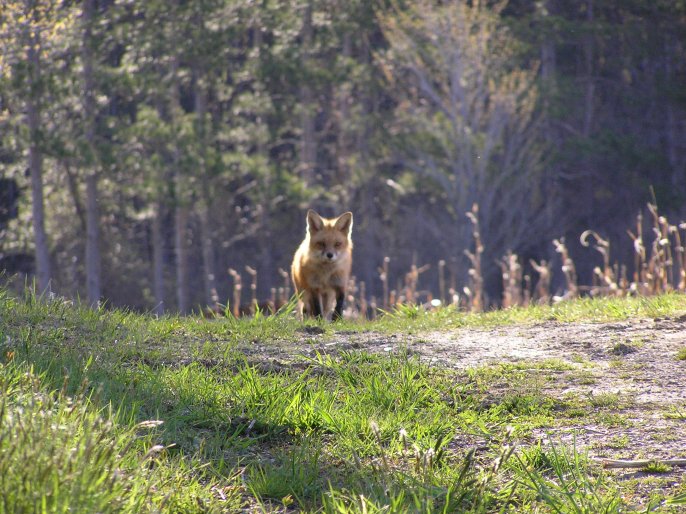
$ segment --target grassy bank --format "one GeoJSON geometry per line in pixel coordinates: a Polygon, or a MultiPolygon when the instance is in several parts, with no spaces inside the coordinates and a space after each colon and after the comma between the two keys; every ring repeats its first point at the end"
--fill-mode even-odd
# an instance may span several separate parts
{"type": "MultiPolygon", "coordinates": [[[[538,382],[529,380],[532,368],[544,378],[563,371],[582,375],[584,371],[557,361],[456,370],[436,368],[405,352],[381,356],[357,350],[304,358],[276,366],[250,356],[302,340],[304,328],[288,314],[252,319],[155,318],[121,311],[94,310],[33,297],[16,298],[0,290],[0,512],[232,512],[236,511],[379,512],[621,512],[631,508],[670,512],[684,486],[654,496],[635,494],[588,460],[585,453],[568,444],[532,441],[533,431],[552,431],[583,416],[612,417],[622,405],[613,398],[564,398],[548,395],[538,382]]],[[[307,330],[334,333],[372,330],[401,337],[409,332],[518,323],[622,320],[635,317],[678,317],[686,313],[686,299],[678,294],[653,298],[583,300],[557,305],[470,315],[449,311],[428,312],[402,307],[374,322],[309,325],[307,330]]]]}

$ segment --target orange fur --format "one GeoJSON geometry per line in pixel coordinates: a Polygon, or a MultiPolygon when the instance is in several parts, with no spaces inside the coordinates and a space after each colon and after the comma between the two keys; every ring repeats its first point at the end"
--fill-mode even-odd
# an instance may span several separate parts
{"type": "Polygon", "coordinates": [[[322,317],[328,320],[332,318],[337,319],[341,317],[352,264],[352,246],[351,233],[353,221],[352,213],[347,212],[334,219],[323,218],[313,210],[307,212],[307,234],[294,256],[291,271],[296,291],[300,296],[298,311],[301,319],[305,316],[322,317]]]}

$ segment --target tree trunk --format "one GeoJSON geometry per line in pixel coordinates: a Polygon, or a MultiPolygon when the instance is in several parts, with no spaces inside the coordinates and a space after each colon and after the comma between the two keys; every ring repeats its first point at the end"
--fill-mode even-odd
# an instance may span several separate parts
{"type": "Polygon", "coordinates": [[[164,239],[162,229],[162,201],[157,201],[156,210],[152,223],[153,264],[153,285],[155,300],[154,313],[159,316],[163,315],[165,311],[164,263],[164,239]]]}
{"type": "MultiPolygon", "coordinates": [[[[549,18],[557,14],[556,0],[547,0],[541,10],[540,14],[543,19],[544,38],[541,44],[541,75],[544,91],[542,98],[543,104],[542,115],[543,133],[548,144],[553,145],[559,144],[559,138],[556,137],[551,119],[551,99],[554,95],[557,88],[556,78],[557,74],[557,59],[555,42],[553,38],[554,31],[550,28],[551,24],[549,18]]],[[[548,227],[553,227],[556,221],[556,215],[555,202],[549,200],[545,205],[545,215],[548,227]]],[[[544,189],[551,199],[555,197],[556,178],[547,173],[544,178],[544,189]]],[[[554,257],[554,248],[550,244],[548,259],[554,257]]],[[[554,172],[558,171],[553,167],[554,172]]]]}
{"type": "Polygon", "coordinates": [[[28,153],[28,162],[31,180],[32,198],[32,213],[35,244],[36,284],[39,293],[49,292],[50,288],[51,274],[47,237],[45,229],[44,200],[42,176],[42,154],[39,141],[40,119],[40,111],[38,97],[38,76],[40,72],[40,60],[39,53],[40,44],[39,35],[36,31],[30,38],[27,50],[29,66],[29,91],[26,108],[27,123],[30,137],[28,153]]]}
{"type": "Polygon", "coordinates": [[[196,72],[195,93],[195,107],[198,150],[201,162],[199,171],[201,182],[201,191],[202,197],[200,217],[201,240],[204,274],[205,303],[212,306],[216,297],[216,268],[212,235],[212,229],[210,179],[208,175],[206,153],[205,149],[207,144],[206,129],[207,98],[201,82],[201,78],[196,72]]]}
{"type": "MultiPolygon", "coordinates": [[[[177,306],[180,313],[185,315],[189,309],[188,274],[188,255],[187,230],[189,210],[182,199],[177,198],[177,204],[175,208],[175,243],[176,265],[176,275],[177,281],[176,285],[177,299],[177,306]]],[[[180,182],[177,174],[177,190],[180,189],[180,182]]]]}
{"type": "Polygon", "coordinates": [[[181,171],[179,169],[178,158],[174,158],[174,180],[176,192],[175,219],[175,251],[176,285],[177,307],[181,314],[186,314],[189,309],[188,261],[188,235],[187,231],[189,215],[189,208],[186,202],[184,190],[185,186],[181,171]]]}
{"type": "MultiPolygon", "coordinates": [[[[668,102],[666,106],[666,122],[665,126],[667,151],[668,161],[670,165],[672,174],[671,182],[676,192],[683,193],[685,189],[683,178],[685,176],[684,171],[683,161],[680,163],[678,152],[679,145],[681,140],[679,127],[684,125],[679,122],[683,120],[677,121],[677,114],[678,110],[668,102]]],[[[676,53],[678,60],[678,51],[674,50],[674,46],[671,42],[665,44],[666,78],[666,83],[672,83],[674,80],[674,58],[676,53]]]]}
{"type": "MultiPolygon", "coordinates": [[[[336,183],[341,186],[341,197],[338,202],[344,207],[349,204],[351,195],[350,192],[350,147],[349,136],[351,83],[346,81],[339,86],[337,96],[338,125],[337,136],[337,166],[338,170],[336,183]]],[[[352,57],[352,33],[346,32],[343,37],[342,48],[342,54],[347,61],[352,57]]]]}
{"type": "MultiPolygon", "coordinates": [[[[316,180],[316,160],[317,152],[315,134],[314,113],[315,105],[313,92],[306,78],[300,86],[301,130],[301,139],[299,160],[301,175],[308,185],[314,184],[316,180]]],[[[302,69],[308,70],[313,39],[312,14],[313,7],[311,0],[306,5],[303,17],[302,32],[302,69]]]]}
{"type": "Polygon", "coordinates": [[[593,36],[593,27],[594,17],[593,0],[587,0],[586,9],[586,32],[583,37],[583,49],[586,77],[584,101],[584,116],[582,132],[585,137],[589,136],[591,132],[593,123],[595,91],[595,84],[593,74],[594,45],[593,36]]]}
{"type": "Polygon", "coordinates": [[[556,15],[556,9],[555,0],[547,0],[541,10],[540,14],[544,21],[544,38],[541,44],[541,75],[547,88],[551,89],[554,87],[554,83],[556,76],[556,55],[555,42],[553,39],[553,30],[549,28],[550,26],[549,18],[556,15]]]}
{"type": "Polygon", "coordinates": [[[101,258],[99,244],[99,231],[98,180],[95,143],[95,102],[94,98],[95,90],[93,73],[92,34],[95,6],[94,0],[85,0],[83,6],[83,20],[84,24],[82,56],[83,60],[84,104],[85,138],[90,154],[90,167],[86,179],[86,265],[87,297],[90,305],[95,306],[99,303],[101,296],[101,258]]]}
{"type": "Polygon", "coordinates": [[[86,207],[87,233],[86,244],[86,263],[87,285],[88,300],[91,306],[97,306],[101,296],[101,285],[100,278],[101,268],[99,244],[99,214],[97,184],[97,175],[93,172],[86,177],[86,192],[87,196],[86,207]]]}

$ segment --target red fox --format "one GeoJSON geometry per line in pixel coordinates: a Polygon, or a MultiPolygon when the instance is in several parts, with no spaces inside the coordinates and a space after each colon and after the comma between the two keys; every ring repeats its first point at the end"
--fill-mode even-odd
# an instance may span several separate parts
{"type": "Polygon", "coordinates": [[[298,310],[301,319],[306,315],[313,317],[322,317],[328,320],[341,318],[352,264],[352,245],[351,235],[353,216],[351,212],[347,212],[334,219],[324,219],[312,209],[307,212],[307,230],[305,238],[294,255],[291,272],[296,292],[300,294],[298,310]]]}

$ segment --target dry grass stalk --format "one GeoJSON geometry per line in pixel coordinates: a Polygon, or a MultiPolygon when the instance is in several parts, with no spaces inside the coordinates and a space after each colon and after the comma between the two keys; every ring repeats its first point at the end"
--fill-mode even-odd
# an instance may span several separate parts
{"type": "Polygon", "coordinates": [[[664,255],[664,269],[663,274],[664,292],[671,290],[673,288],[674,280],[674,262],[670,234],[671,232],[669,224],[666,217],[660,216],[658,220],[660,232],[660,240],[664,255]]]}
{"type": "Polygon", "coordinates": [[[251,300],[248,309],[251,315],[254,315],[258,304],[257,297],[257,270],[249,266],[245,267],[247,273],[251,276],[251,282],[250,286],[251,294],[251,300]]]}
{"type": "Polygon", "coordinates": [[[590,247],[589,236],[595,237],[596,242],[594,249],[602,255],[603,261],[603,268],[594,267],[593,279],[593,283],[590,291],[592,296],[597,296],[616,295],[621,294],[617,281],[617,272],[610,264],[610,245],[609,241],[604,239],[596,232],[592,230],[585,230],[580,237],[580,243],[585,247],[590,247]]]}
{"type": "Polygon", "coordinates": [[[669,225],[665,217],[659,215],[658,208],[656,203],[648,203],[648,209],[653,219],[653,225],[652,229],[655,236],[651,249],[651,258],[648,265],[649,281],[651,285],[651,293],[658,294],[671,290],[671,286],[673,279],[672,268],[673,264],[671,250],[671,242],[669,236],[669,225]]]}
{"type": "Polygon", "coordinates": [[[497,263],[501,266],[503,285],[503,300],[502,307],[505,308],[522,305],[523,301],[522,286],[522,268],[518,261],[518,257],[511,250],[497,263]]]}
{"type": "Polygon", "coordinates": [[[524,287],[522,293],[523,294],[522,301],[522,305],[527,306],[531,303],[532,295],[532,283],[531,276],[527,273],[524,277],[524,287]]]}
{"type": "Polygon", "coordinates": [[[464,290],[469,302],[469,310],[472,312],[482,312],[484,307],[483,302],[483,278],[481,264],[481,258],[484,248],[481,240],[478,217],[478,205],[474,204],[470,212],[465,213],[470,220],[473,226],[473,236],[475,243],[475,249],[473,253],[468,250],[463,251],[469,259],[472,267],[468,271],[470,279],[470,287],[466,287],[464,290]]]}
{"type": "MultiPolygon", "coordinates": [[[[592,247],[602,255],[602,266],[595,267],[591,287],[578,286],[575,265],[569,254],[564,238],[554,240],[555,251],[561,255],[562,267],[566,282],[566,293],[559,300],[577,298],[581,289],[590,291],[592,296],[623,295],[630,294],[653,295],[673,290],[686,291],[686,251],[683,243],[686,238],[686,221],[672,226],[659,212],[655,202],[648,204],[654,238],[648,255],[643,235],[643,216],[640,212],[636,218],[636,232],[627,231],[633,242],[634,254],[634,269],[631,282],[627,276],[627,265],[610,264],[610,243],[593,230],[586,230],[579,238],[584,247],[592,247]]],[[[376,317],[379,308],[386,310],[400,304],[418,304],[422,297],[429,309],[434,296],[432,291],[418,291],[419,276],[430,268],[429,264],[418,268],[414,263],[404,278],[398,278],[396,289],[389,291],[389,257],[384,257],[382,266],[378,270],[383,289],[380,307],[375,296],[367,300],[365,282],[357,284],[353,276],[348,292],[348,317],[376,317]]],[[[469,284],[463,288],[464,298],[459,297],[456,281],[456,259],[449,260],[450,288],[446,283],[446,260],[438,260],[438,283],[441,305],[450,305],[473,312],[484,311],[484,299],[481,260],[484,249],[480,234],[477,204],[466,215],[473,225],[474,251],[464,251],[470,262],[469,284]]],[[[517,255],[510,251],[498,262],[502,272],[503,286],[503,307],[526,305],[532,301],[544,305],[551,301],[552,265],[545,260],[528,262],[539,276],[533,289],[531,276],[524,274],[517,255]]],[[[251,306],[240,306],[242,283],[239,273],[233,269],[227,270],[234,280],[232,313],[236,316],[249,314],[254,315],[257,308],[266,313],[274,312],[290,300],[290,273],[280,268],[279,273],[283,280],[283,286],[270,289],[270,299],[262,304],[257,303],[257,270],[246,265],[246,271],[251,277],[251,306]]],[[[213,305],[207,308],[207,314],[223,312],[219,307],[218,294],[213,289],[211,299],[213,305]]]]}
{"type": "Polygon", "coordinates": [[[383,290],[382,307],[385,311],[387,308],[394,303],[390,302],[389,293],[389,265],[390,259],[387,255],[383,260],[383,265],[378,270],[380,279],[382,283],[383,290]]]}
{"type": "Polygon", "coordinates": [[[345,308],[347,318],[355,318],[359,317],[359,312],[357,306],[358,301],[357,298],[359,290],[356,280],[356,276],[351,276],[349,279],[348,285],[346,293],[345,303],[346,307],[345,308]]]}
{"type": "Polygon", "coordinates": [[[441,302],[441,306],[446,304],[446,294],[445,271],[445,264],[447,263],[442,259],[438,261],[438,272],[439,294],[439,298],[441,302]]]}
{"type": "Polygon", "coordinates": [[[458,308],[459,308],[460,304],[460,297],[456,289],[451,287],[449,290],[450,299],[450,303],[453,307],[458,308]]]}
{"type": "Polygon", "coordinates": [[[686,223],[682,221],[679,225],[674,227],[674,230],[676,242],[676,246],[675,250],[677,255],[677,259],[679,266],[679,281],[677,287],[678,291],[685,292],[686,290],[686,253],[679,230],[680,229],[685,231],[684,235],[686,240],[686,223]]]}
{"type": "Polygon", "coordinates": [[[562,262],[562,270],[564,274],[566,282],[567,290],[561,299],[569,299],[578,297],[578,290],[576,269],[573,261],[569,255],[568,249],[565,244],[565,238],[561,237],[560,239],[555,239],[553,242],[556,252],[561,254],[562,262]]]}
{"type": "Polygon", "coordinates": [[[229,268],[228,271],[229,275],[233,278],[234,283],[233,290],[233,299],[232,312],[235,317],[239,317],[240,313],[241,292],[242,288],[242,280],[240,275],[234,268],[229,268]]]}
{"type": "Polygon", "coordinates": [[[618,282],[619,290],[623,296],[627,295],[630,289],[630,284],[627,277],[627,267],[623,263],[620,267],[619,280],[618,282]]]}
{"type": "Polygon", "coordinates": [[[220,309],[219,298],[216,288],[212,288],[211,291],[211,298],[212,304],[211,309],[216,311],[220,309]]]}
{"type": "Polygon", "coordinates": [[[633,281],[630,287],[630,292],[641,294],[647,294],[649,290],[647,279],[646,249],[643,240],[643,217],[641,213],[637,213],[636,226],[637,230],[635,235],[629,230],[626,231],[633,241],[634,253],[634,268],[633,281]]]}
{"type": "Polygon", "coordinates": [[[283,286],[279,289],[280,293],[279,303],[282,305],[286,305],[289,300],[291,295],[290,288],[291,281],[289,272],[279,267],[278,271],[283,281],[283,286]]]}
{"type": "Polygon", "coordinates": [[[405,276],[405,301],[410,304],[417,304],[418,300],[417,287],[420,274],[431,268],[429,264],[419,267],[413,264],[409,272],[405,276]]]}
{"type": "Polygon", "coordinates": [[[377,315],[378,306],[376,297],[372,296],[370,300],[369,307],[369,312],[371,319],[375,319],[377,315]]]}
{"type": "Polygon", "coordinates": [[[533,294],[533,298],[536,303],[543,304],[548,304],[551,299],[550,288],[552,277],[552,264],[542,259],[540,263],[538,263],[532,259],[529,262],[534,270],[539,274],[539,277],[533,294]]]}
{"type": "Polygon", "coordinates": [[[273,313],[274,312],[276,312],[281,306],[277,307],[277,289],[273,287],[271,288],[270,289],[270,299],[268,305],[269,311],[273,313]]]}
{"type": "Polygon", "coordinates": [[[366,285],[364,281],[360,281],[359,290],[359,303],[358,301],[359,308],[359,312],[361,316],[366,319],[368,316],[368,306],[366,298],[366,285]]]}

